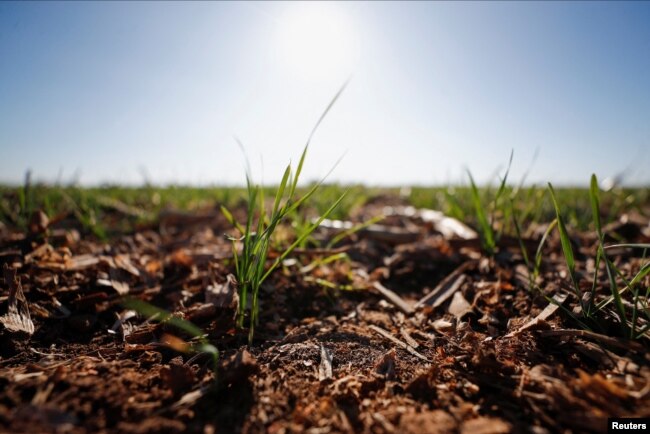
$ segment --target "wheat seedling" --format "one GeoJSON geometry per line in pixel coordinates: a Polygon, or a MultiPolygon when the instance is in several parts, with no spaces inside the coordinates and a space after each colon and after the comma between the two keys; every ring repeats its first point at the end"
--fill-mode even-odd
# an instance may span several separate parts
{"type": "Polygon", "coordinates": [[[247,201],[247,216],[245,225],[239,224],[225,207],[220,207],[226,219],[240,232],[240,238],[230,238],[232,242],[235,269],[238,285],[240,300],[237,323],[240,328],[244,327],[246,314],[250,309],[248,344],[252,344],[255,328],[258,323],[259,307],[259,291],[262,284],[293,250],[306,240],[343,200],[345,192],[316,220],[303,228],[301,233],[297,233],[295,241],[290,245],[267,267],[267,261],[273,235],[278,226],[282,222],[311,197],[312,197],[323,183],[324,179],[314,185],[302,197],[297,197],[297,186],[311,140],[318,127],[344,89],[345,84],[337,93],[318,120],[309,137],[294,172],[290,163],[286,168],[276,191],[272,209],[269,215],[265,208],[264,192],[261,186],[253,182],[249,164],[247,164],[246,182],[248,196],[247,201]],[[237,246],[241,243],[241,253],[237,246]],[[253,220],[257,217],[257,223],[253,220]]]}

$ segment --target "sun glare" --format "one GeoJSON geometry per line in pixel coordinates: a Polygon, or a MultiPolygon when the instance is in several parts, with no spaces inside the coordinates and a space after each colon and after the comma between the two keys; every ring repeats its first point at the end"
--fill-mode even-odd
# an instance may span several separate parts
{"type": "Polygon", "coordinates": [[[288,72],[301,78],[311,80],[322,80],[351,74],[354,69],[358,49],[356,36],[348,17],[336,3],[307,3],[291,4],[279,20],[278,45],[279,61],[283,67],[287,68],[288,72]]]}

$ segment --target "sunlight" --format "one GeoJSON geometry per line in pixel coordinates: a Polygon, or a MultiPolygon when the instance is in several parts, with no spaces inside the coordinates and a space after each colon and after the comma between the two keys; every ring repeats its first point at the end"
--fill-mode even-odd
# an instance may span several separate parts
{"type": "Polygon", "coordinates": [[[303,79],[312,80],[319,80],[351,74],[354,68],[358,49],[356,36],[348,17],[336,3],[300,3],[291,5],[280,19],[279,24],[277,46],[279,54],[278,60],[283,67],[287,68],[289,73],[303,79]]]}

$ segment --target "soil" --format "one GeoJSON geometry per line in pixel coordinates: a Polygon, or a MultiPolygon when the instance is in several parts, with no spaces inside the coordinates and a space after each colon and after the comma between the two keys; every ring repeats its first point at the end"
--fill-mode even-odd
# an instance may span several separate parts
{"type": "MultiPolygon", "coordinates": [[[[233,303],[215,303],[213,295],[227,287],[233,268],[228,224],[215,210],[197,214],[167,213],[156,223],[102,242],[87,236],[66,217],[51,222],[37,216],[26,233],[0,227],[0,266],[4,267],[0,305],[4,327],[0,325],[0,431],[15,433],[99,433],[362,432],[385,433],[565,433],[606,432],[607,417],[650,417],[650,360],[647,339],[621,340],[614,315],[605,315],[598,331],[585,332],[567,312],[579,312],[577,299],[570,291],[559,240],[554,234],[546,245],[538,292],[529,290],[530,279],[516,240],[503,239],[495,257],[483,255],[479,240],[450,236],[414,213],[395,213],[381,222],[382,227],[359,232],[330,249],[302,248],[264,283],[260,296],[260,319],[252,346],[247,344],[248,331],[235,328],[233,303]],[[207,355],[178,352],[191,337],[170,326],[133,313],[123,305],[126,296],[144,300],[198,325],[221,353],[216,373],[207,355]],[[348,261],[316,262],[335,253],[347,253],[348,261]],[[547,296],[565,301],[563,309],[549,303],[547,296]]],[[[590,286],[597,241],[592,234],[577,234],[574,245],[584,286],[590,286]]],[[[633,242],[648,242],[649,221],[637,215],[611,227],[633,242]]],[[[612,250],[612,260],[631,276],[643,263],[635,251],[612,250]]],[[[378,212],[383,203],[368,204],[353,220],[360,221],[378,212]]],[[[606,276],[601,273],[602,291],[598,297],[606,297],[606,276]]],[[[536,249],[539,236],[524,241],[536,249]]],[[[326,240],[333,232],[323,229],[318,236],[326,240]]]]}

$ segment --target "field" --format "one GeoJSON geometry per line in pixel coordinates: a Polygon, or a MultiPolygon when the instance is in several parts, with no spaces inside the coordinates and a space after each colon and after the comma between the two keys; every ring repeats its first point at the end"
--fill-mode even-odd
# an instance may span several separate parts
{"type": "Polygon", "coordinates": [[[274,186],[262,188],[118,187],[85,188],[32,185],[0,188],[0,266],[4,269],[0,297],[0,432],[63,432],[200,433],[247,432],[506,433],[605,432],[608,417],[650,417],[649,296],[650,190],[617,188],[601,192],[594,178],[591,189],[518,186],[507,182],[478,189],[472,185],[392,189],[331,185],[297,186],[298,172],[274,186]]]}

